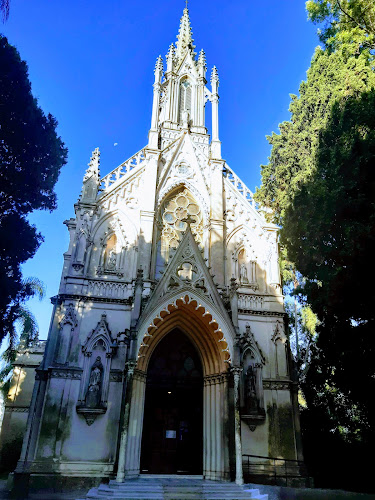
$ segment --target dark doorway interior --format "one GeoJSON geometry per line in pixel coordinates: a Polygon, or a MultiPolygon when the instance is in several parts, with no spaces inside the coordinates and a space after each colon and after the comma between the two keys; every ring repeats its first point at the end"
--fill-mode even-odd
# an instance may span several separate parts
{"type": "Polygon", "coordinates": [[[141,457],[141,472],[152,474],[202,474],[203,440],[203,380],[202,365],[196,349],[187,336],[175,329],[161,340],[155,349],[148,366],[141,457]]]}

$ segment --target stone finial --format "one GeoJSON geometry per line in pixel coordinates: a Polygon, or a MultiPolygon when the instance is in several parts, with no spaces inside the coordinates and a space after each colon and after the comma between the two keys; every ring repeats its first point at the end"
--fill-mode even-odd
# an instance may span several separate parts
{"type": "Polygon", "coordinates": [[[173,70],[174,60],[175,62],[175,56],[176,52],[174,44],[172,43],[169,47],[168,52],[166,56],[167,64],[167,73],[168,73],[173,70]]]}
{"type": "Polygon", "coordinates": [[[190,20],[189,15],[189,11],[186,6],[183,12],[183,16],[181,17],[179,31],[177,38],[177,42],[176,46],[177,50],[177,57],[180,61],[186,50],[190,50],[190,52],[194,60],[196,54],[194,51],[195,46],[193,44],[192,32],[190,20]]]}
{"type": "Polygon", "coordinates": [[[206,58],[205,53],[203,49],[202,48],[199,54],[198,62],[198,66],[202,67],[206,69],[207,65],[206,64],[206,58]]]}
{"type": "Polygon", "coordinates": [[[99,181],[100,171],[99,169],[100,165],[100,153],[99,148],[95,148],[95,149],[92,153],[88,167],[85,173],[83,181],[85,182],[92,177],[96,178],[94,179],[98,181],[99,181]]]}
{"type": "Polygon", "coordinates": [[[172,43],[169,47],[168,51],[166,55],[167,63],[170,60],[174,61],[176,50],[174,44],[172,43]]]}
{"type": "Polygon", "coordinates": [[[213,82],[217,83],[217,87],[219,83],[219,81],[218,72],[216,66],[214,66],[211,73],[211,84],[215,83],[213,82]]]}
{"type": "Polygon", "coordinates": [[[163,60],[161,56],[162,55],[159,55],[156,61],[154,73],[155,75],[155,77],[160,76],[160,78],[163,71],[163,60]]]}

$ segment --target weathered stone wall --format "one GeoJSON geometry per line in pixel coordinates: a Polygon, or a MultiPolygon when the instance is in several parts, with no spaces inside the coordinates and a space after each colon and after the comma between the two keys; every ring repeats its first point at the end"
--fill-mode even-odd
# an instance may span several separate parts
{"type": "Polygon", "coordinates": [[[46,342],[44,341],[37,341],[27,348],[20,349],[13,365],[13,371],[9,391],[5,403],[5,410],[0,435],[0,467],[3,472],[11,472],[15,467],[21,452],[22,443],[26,427],[29,410],[35,379],[35,370],[40,364],[42,360],[46,342]]]}

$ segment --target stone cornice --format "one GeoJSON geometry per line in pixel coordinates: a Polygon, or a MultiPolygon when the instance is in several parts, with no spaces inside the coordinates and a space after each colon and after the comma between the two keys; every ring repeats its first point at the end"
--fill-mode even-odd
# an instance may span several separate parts
{"type": "Polygon", "coordinates": [[[82,376],[83,370],[82,368],[74,367],[49,367],[48,372],[49,370],[49,378],[54,378],[69,379],[80,380],[82,376]]]}
{"type": "Polygon", "coordinates": [[[127,305],[131,305],[134,299],[131,297],[124,299],[120,299],[105,297],[99,297],[89,296],[82,294],[59,294],[51,298],[51,304],[60,304],[66,300],[74,300],[86,302],[112,303],[117,304],[127,305]]]}
{"type": "Polygon", "coordinates": [[[291,380],[271,379],[263,379],[263,388],[266,390],[290,390],[293,385],[297,384],[291,380]]]}
{"type": "Polygon", "coordinates": [[[285,317],[287,313],[285,312],[281,312],[264,310],[238,309],[238,314],[248,314],[253,315],[264,316],[285,317]]]}

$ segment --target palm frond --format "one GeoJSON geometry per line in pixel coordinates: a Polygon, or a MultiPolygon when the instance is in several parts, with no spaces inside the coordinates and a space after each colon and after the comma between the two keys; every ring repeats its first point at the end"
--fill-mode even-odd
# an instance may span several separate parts
{"type": "Polygon", "coordinates": [[[26,292],[29,297],[38,297],[40,301],[41,300],[45,297],[46,289],[45,285],[44,284],[39,278],[35,277],[29,277],[24,279],[21,281],[26,292]]]}

